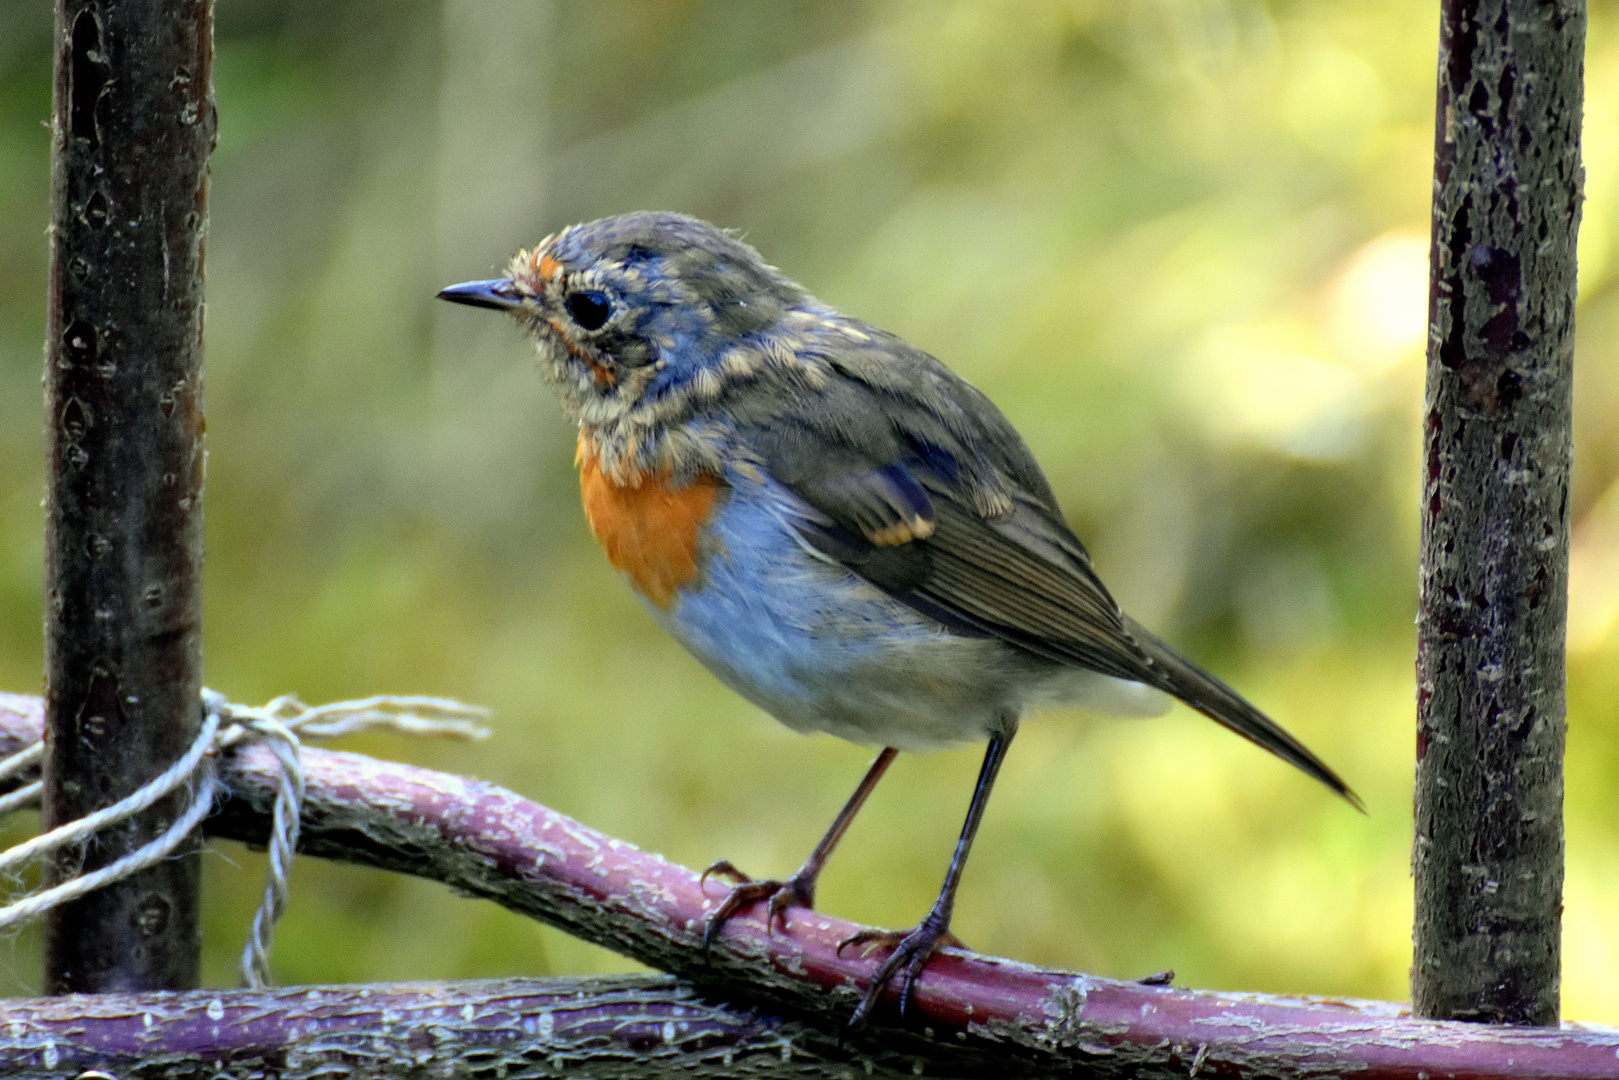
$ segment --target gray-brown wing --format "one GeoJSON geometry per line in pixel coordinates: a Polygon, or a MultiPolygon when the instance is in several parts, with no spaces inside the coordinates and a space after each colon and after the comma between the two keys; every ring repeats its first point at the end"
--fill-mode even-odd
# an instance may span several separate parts
{"type": "Polygon", "coordinates": [[[1013,426],[988,399],[929,355],[878,329],[849,321],[860,333],[799,345],[831,366],[838,375],[811,391],[781,375],[764,374],[727,397],[734,436],[760,458],[770,475],[805,501],[808,508],[798,527],[809,543],[923,613],[962,633],[1001,638],[1039,655],[1162,689],[1356,801],[1343,782],[1313,754],[1219,680],[1178,654],[1125,616],[1092,569],[1089,556],[1063,520],[1044,474],[1013,426]]]}
{"type": "Polygon", "coordinates": [[[1220,680],[1168,646],[1123,613],[1092,570],[1087,553],[1056,515],[1028,493],[1015,493],[1012,512],[997,520],[985,519],[936,480],[924,483],[906,466],[890,465],[796,489],[820,514],[805,517],[799,529],[810,543],[917,610],[961,631],[998,637],[1042,656],[1159,688],[1312,776],[1362,809],[1361,801],[1321,759],[1220,680]]]}

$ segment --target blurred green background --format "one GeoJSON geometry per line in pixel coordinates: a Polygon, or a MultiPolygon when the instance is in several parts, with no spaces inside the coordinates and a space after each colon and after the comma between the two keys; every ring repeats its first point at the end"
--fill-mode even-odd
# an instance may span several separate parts
{"type": "MultiPolygon", "coordinates": [[[[657,630],[591,543],[577,505],[571,436],[513,326],[431,298],[443,284],[493,274],[517,247],[573,221],[639,208],[681,209],[733,228],[824,299],[934,351],[1000,403],[1043,460],[1071,520],[1124,605],[1236,684],[1334,764],[1367,798],[1369,817],[1185,709],[1142,723],[1057,714],[1025,726],[992,802],[962,890],[955,928],[975,949],[1127,978],[1171,967],[1191,986],[1405,998],[1408,972],[1417,474],[1437,9],[1416,0],[1139,0],[1009,3],[219,0],[216,79],[220,114],[208,250],[207,683],[246,703],[292,690],[315,702],[386,692],[447,694],[495,709],[495,738],[476,747],[373,736],[349,747],[491,779],[688,866],[727,856],[756,874],[794,869],[857,779],[871,751],[787,732],[729,693],[657,630]]],[[[1619,307],[1614,244],[1619,194],[1619,3],[1594,3],[1589,48],[1571,626],[1565,1016],[1619,1021],[1619,307]]],[[[40,683],[41,349],[45,289],[51,14],[44,0],[2,0],[0,60],[0,688],[36,693],[40,683]]],[[[431,884],[303,859],[274,960],[287,983],[629,970],[629,962],[431,884]]],[[[975,748],[901,758],[825,873],[819,899],[828,912],[884,926],[912,925],[938,888],[978,764],[975,748]]],[[[263,873],[261,855],[220,844],[206,858],[208,980],[226,986],[263,873]]],[[[27,931],[0,946],[0,993],[37,987],[37,942],[27,931]]]]}

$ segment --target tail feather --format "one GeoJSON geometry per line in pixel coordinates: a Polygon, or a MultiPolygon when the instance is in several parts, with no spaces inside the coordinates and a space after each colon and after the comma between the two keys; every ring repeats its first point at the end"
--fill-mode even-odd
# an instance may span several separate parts
{"type": "Polygon", "coordinates": [[[1154,673],[1160,676],[1155,685],[1223,726],[1263,748],[1324,784],[1364,813],[1366,808],[1357,794],[1329,767],[1309,749],[1220,680],[1176,652],[1169,646],[1126,616],[1126,629],[1152,662],[1154,673]]]}

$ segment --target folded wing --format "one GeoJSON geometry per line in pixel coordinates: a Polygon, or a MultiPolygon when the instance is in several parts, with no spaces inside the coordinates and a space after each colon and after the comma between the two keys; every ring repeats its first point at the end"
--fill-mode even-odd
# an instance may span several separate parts
{"type": "Polygon", "coordinates": [[[1044,476],[1008,421],[983,396],[925,355],[912,351],[902,359],[916,369],[906,381],[885,370],[881,387],[870,385],[860,364],[840,365],[846,378],[835,383],[836,408],[805,407],[776,414],[743,435],[775,479],[804,500],[809,510],[795,524],[808,543],[910,606],[961,633],[998,637],[1036,654],[1161,689],[1302,770],[1360,807],[1360,801],[1336,774],[1301,743],[1218,679],[1178,653],[1124,614],[1093,570],[1089,555],[1062,519],[1044,476]]]}

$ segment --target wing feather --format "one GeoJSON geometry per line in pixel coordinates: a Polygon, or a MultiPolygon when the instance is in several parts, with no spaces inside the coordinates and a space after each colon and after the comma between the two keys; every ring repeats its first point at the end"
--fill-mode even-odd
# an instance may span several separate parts
{"type": "Polygon", "coordinates": [[[769,474],[808,505],[794,524],[808,543],[922,613],[962,633],[997,637],[1038,655],[1162,689],[1305,772],[1359,806],[1359,799],[1319,758],[1234,691],[1129,619],[1093,571],[1089,555],[1063,520],[1047,480],[1014,428],[986,397],[926,354],[885,332],[859,323],[867,347],[822,350],[815,355],[839,373],[817,395],[757,383],[730,399],[736,436],[758,456],[769,474]]]}

